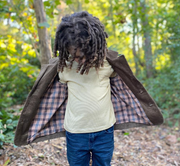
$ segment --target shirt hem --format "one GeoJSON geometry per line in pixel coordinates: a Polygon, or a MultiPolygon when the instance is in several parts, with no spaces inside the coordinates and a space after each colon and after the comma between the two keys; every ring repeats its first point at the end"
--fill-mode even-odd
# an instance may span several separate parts
{"type": "Polygon", "coordinates": [[[113,126],[116,122],[116,120],[114,121],[109,125],[105,127],[104,126],[100,128],[93,130],[83,129],[85,130],[77,131],[78,130],[75,131],[67,129],[64,125],[64,128],[65,130],[71,133],[92,133],[102,131],[107,129],[113,126]]]}

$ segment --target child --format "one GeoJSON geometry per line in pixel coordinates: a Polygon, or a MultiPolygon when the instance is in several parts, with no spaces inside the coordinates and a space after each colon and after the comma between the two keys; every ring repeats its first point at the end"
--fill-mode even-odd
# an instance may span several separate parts
{"type": "Polygon", "coordinates": [[[67,140],[67,155],[70,166],[85,166],[89,165],[90,153],[92,153],[93,166],[109,166],[112,157],[114,146],[114,140],[113,131],[137,127],[142,127],[146,126],[159,125],[163,123],[163,117],[159,108],[143,86],[136,78],[129,66],[124,55],[119,56],[117,51],[107,50],[106,43],[107,34],[104,31],[104,27],[99,20],[86,12],[80,12],[63,18],[61,23],[57,29],[55,43],[54,54],[55,58],[51,58],[48,64],[44,66],[39,74],[33,87],[27,98],[17,126],[14,141],[15,145],[20,146],[38,142],[66,136],[67,140]]]}
{"type": "Polygon", "coordinates": [[[59,62],[58,67],[60,82],[63,83],[67,83],[68,87],[68,100],[66,108],[64,123],[64,127],[66,131],[67,151],[67,156],[70,166],[89,166],[90,155],[92,152],[92,160],[93,166],[109,166],[111,161],[114,145],[113,126],[116,121],[113,107],[111,99],[110,81],[109,77],[114,73],[112,68],[106,59],[107,50],[106,43],[107,34],[104,30],[104,27],[98,18],[94,17],[87,12],[79,12],[63,18],[61,23],[58,27],[56,34],[54,54],[56,55],[59,51],[59,62]]]}

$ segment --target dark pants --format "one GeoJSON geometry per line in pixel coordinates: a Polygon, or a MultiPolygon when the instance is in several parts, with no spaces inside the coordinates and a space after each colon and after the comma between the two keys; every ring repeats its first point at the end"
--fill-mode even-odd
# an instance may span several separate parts
{"type": "Polygon", "coordinates": [[[67,152],[67,156],[70,166],[89,166],[91,152],[92,154],[92,166],[110,166],[110,163],[112,158],[114,147],[114,126],[110,128],[99,132],[89,133],[80,133],[76,134],[72,133],[66,131],[67,152]]]}

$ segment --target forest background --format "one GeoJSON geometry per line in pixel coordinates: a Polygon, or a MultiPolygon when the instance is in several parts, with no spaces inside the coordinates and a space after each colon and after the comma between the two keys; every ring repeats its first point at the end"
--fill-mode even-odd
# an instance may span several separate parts
{"type": "Polygon", "coordinates": [[[109,35],[108,41],[108,48],[119,52],[119,54],[124,54],[137,78],[141,81],[161,109],[165,120],[165,124],[179,129],[180,125],[180,55],[180,0],[99,0],[95,1],[91,0],[35,0],[1,0],[0,3],[0,90],[0,148],[3,147],[3,143],[12,143],[19,116],[22,109],[14,109],[13,105],[23,105],[28,94],[31,89],[42,66],[47,63],[48,58],[52,55],[52,51],[56,29],[63,16],[79,11],[85,10],[99,18],[105,26],[105,29],[109,35]],[[36,19],[38,12],[42,15],[44,10],[44,19],[36,19]],[[39,42],[39,36],[41,39],[43,32],[44,41],[39,42]],[[46,44],[46,49],[42,46],[46,44]]]}

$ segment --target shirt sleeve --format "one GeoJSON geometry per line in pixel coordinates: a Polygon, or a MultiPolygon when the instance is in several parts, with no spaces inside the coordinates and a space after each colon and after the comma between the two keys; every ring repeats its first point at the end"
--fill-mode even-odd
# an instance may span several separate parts
{"type": "Polygon", "coordinates": [[[58,80],[62,83],[67,83],[67,82],[64,77],[64,73],[63,72],[59,72],[59,76],[60,80],[58,80]]]}
{"type": "Polygon", "coordinates": [[[106,71],[106,75],[109,77],[115,77],[116,75],[116,73],[112,67],[107,60],[104,60],[104,66],[107,70],[106,71]]]}

